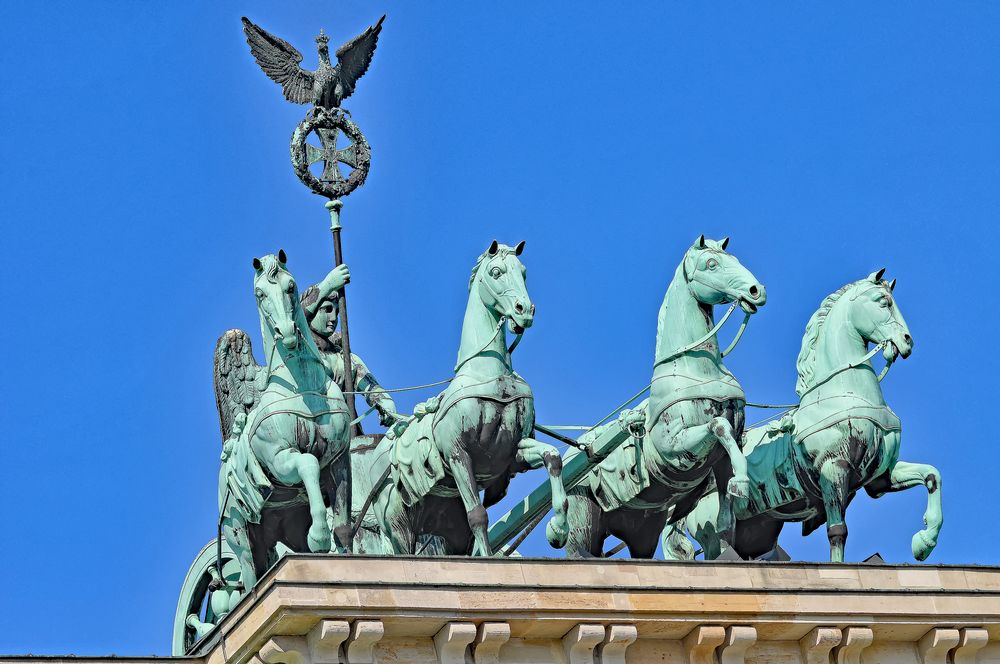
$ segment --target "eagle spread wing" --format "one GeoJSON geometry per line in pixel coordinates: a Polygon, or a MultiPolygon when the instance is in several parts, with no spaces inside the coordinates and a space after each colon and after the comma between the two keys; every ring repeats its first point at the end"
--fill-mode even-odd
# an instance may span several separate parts
{"type": "Polygon", "coordinates": [[[300,66],[303,57],[301,53],[288,42],[273,35],[255,24],[245,17],[242,17],[244,31],[253,56],[266,75],[282,86],[284,95],[290,102],[304,104],[315,101],[314,83],[315,79],[313,72],[305,70],[300,66]]]}
{"type": "Polygon", "coordinates": [[[247,414],[258,404],[267,380],[267,366],[258,365],[253,355],[250,337],[244,330],[234,329],[226,332],[220,337],[216,345],[214,361],[214,380],[217,406],[220,418],[220,424],[223,442],[228,440],[232,434],[234,420],[239,413],[247,414]]]}
{"type": "Polygon", "coordinates": [[[386,17],[384,14],[375,25],[371,26],[362,33],[341,46],[336,53],[339,65],[339,76],[343,92],[342,98],[348,98],[353,92],[357,82],[366,72],[373,58],[382,24],[386,17]]]}

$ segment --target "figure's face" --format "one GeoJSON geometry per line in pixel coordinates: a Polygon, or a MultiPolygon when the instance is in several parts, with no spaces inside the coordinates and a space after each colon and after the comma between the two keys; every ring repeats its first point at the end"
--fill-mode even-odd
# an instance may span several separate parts
{"type": "Polygon", "coordinates": [[[702,303],[711,305],[737,302],[746,313],[753,314],[766,303],[766,291],[751,272],[742,265],[737,258],[725,251],[728,244],[728,238],[718,242],[705,239],[703,235],[688,252],[685,258],[685,268],[689,285],[696,299],[702,303]]]}
{"type": "Polygon", "coordinates": [[[855,295],[851,302],[850,319],[856,330],[866,342],[875,343],[890,342],[883,351],[884,358],[889,362],[895,361],[897,355],[907,358],[913,350],[913,341],[906,323],[893,295],[894,282],[881,281],[881,271],[873,281],[872,286],[855,295]]]}
{"type": "Polygon", "coordinates": [[[338,295],[334,293],[317,307],[315,314],[310,322],[310,326],[313,332],[323,338],[328,338],[332,336],[336,330],[338,322],[338,295]]]}

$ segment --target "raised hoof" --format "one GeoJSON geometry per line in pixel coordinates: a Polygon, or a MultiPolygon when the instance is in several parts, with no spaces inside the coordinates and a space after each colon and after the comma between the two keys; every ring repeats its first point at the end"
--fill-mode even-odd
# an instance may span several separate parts
{"type": "Polygon", "coordinates": [[[326,524],[317,520],[313,524],[310,528],[307,535],[307,543],[311,552],[318,553],[329,553],[332,545],[330,530],[326,524]]]}
{"type": "Polygon", "coordinates": [[[749,498],[750,481],[748,477],[734,477],[729,480],[727,487],[727,494],[734,498],[745,499],[749,498]]]}
{"type": "Polygon", "coordinates": [[[550,519],[546,527],[546,536],[549,543],[553,548],[562,549],[566,545],[568,538],[569,530],[568,526],[564,520],[558,524],[556,519],[550,519]]]}
{"type": "Polygon", "coordinates": [[[930,538],[926,530],[922,530],[915,533],[911,541],[911,548],[914,558],[919,561],[923,561],[927,559],[935,547],[937,541],[930,538]]]}

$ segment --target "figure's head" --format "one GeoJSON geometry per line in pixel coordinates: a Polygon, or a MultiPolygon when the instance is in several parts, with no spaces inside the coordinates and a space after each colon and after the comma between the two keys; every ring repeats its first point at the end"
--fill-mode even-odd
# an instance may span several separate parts
{"type": "Polygon", "coordinates": [[[287,350],[296,349],[299,342],[296,324],[296,308],[298,304],[298,292],[294,279],[286,267],[287,257],[282,249],[277,255],[269,255],[252,259],[255,272],[254,283],[255,294],[262,319],[262,324],[274,337],[276,344],[279,340],[287,350]]]}
{"type": "MultiPolygon", "coordinates": [[[[335,291],[316,306],[313,314],[306,313],[311,330],[314,334],[322,339],[329,341],[333,336],[337,328],[338,323],[339,305],[339,294],[335,291]]],[[[303,298],[308,298],[309,294],[308,290],[303,298]]]]}
{"type": "Polygon", "coordinates": [[[500,316],[507,317],[512,332],[519,334],[532,325],[535,309],[526,290],[526,270],[519,258],[526,243],[522,241],[512,248],[498,243],[495,239],[488,249],[479,257],[470,281],[470,291],[475,288],[485,306],[500,316]]]}
{"type": "Polygon", "coordinates": [[[766,303],[766,291],[750,271],[743,266],[736,257],[726,252],[729,241],[728,237],[720,241],[708,240],[702,234],[685,254],[682,265],[685,278],[691,291],[699,302],[711,305],[737,302],[746,313],[753,314],[766,303]]]}
{"type": "Polygon", "coordinates": [[[846,295],[849,308],[848,317],[857,332],[866,342],[875,343],[888,342],[882,354],[887,362],[892,362],[899,356],[906,358],[911,354],[914,343],[904,318],[893,296],[896,280],[886,281],[882,279],[884,268],[870,274],[866,279],[855,283],[854,288],[846,295]]]}

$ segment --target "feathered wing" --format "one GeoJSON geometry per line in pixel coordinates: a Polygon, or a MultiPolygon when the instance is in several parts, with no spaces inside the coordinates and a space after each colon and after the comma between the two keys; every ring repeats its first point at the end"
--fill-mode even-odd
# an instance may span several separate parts
{"type": "Polygon", "coordinates": [[[248,414],[258,403],[266,382],[267,367],[257,364],[253,355],[251,341],[248,334],[244,330],[233,329],[224,333],[217,342],[214,360],[214,380],[217,405],[223,442],[229,439],[232,435],[234,421],[239,413],[248,414]]]}
{"type": "Polygon", "coordinates": [[[371,26],[362,33],[341,46],[336,53],[339,65],[339,76],[343,92],[342,100],[349,97],[355,89],[356,83],[366,72],[373,58],[382,24],[386,17],[384,14],[375,25],[371,26]]]}
{"type": "Polygon", "coordinates": [[[290,102],[303,104],[315,102],[314,84],[315,80],[314,73],[301,68],[300,64],[303,58],[302,54],[288,42],[275,36],[243,17],[242,20],[245,34],[253,56],[266,75],[282,86],[284,95],[290,102]]]}

